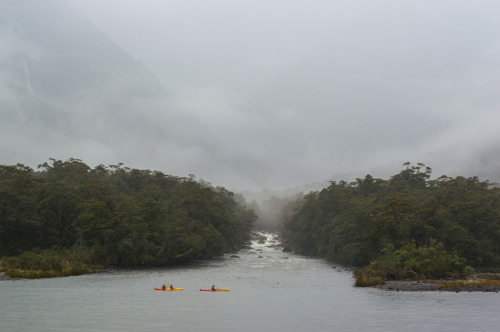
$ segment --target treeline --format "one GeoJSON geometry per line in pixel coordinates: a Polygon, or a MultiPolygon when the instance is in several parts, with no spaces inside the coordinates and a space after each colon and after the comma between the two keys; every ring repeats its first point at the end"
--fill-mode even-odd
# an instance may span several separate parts
{"type": "Polygon", "coordinates": [[[203,181],[196,181],[193,176],[185,178],[168,175],[156,171],[132,169],[119,165],[107,167],[100,165],[92,169],[80,160],[72,159],[65,161],[50,159],[49,163],[40,164],[37,171],[21,164],[10,166],[0,166],[0,257],[4,257],[4,263],[11,261],[6,256],[32,257],[26,252],[41,253],[60,253],[77,252],[88,264],[122,266],[163,265],[188,261],[195,259],[209,258],[240,247],[249,239],[249,234],[256,217],[252,210],[247,210],[239,201],[232,192],[220,187],[215,188],[203,181]]]}
{"type": "Polygon", "coordinates": [[[364,267],[360,274],[389,279],[443,277],[455,273],[466,273],[471,270],[468,266],[478,269],[500,269],[500,190],[486,181],[481,181],[476,177],[461,177],[451,178],[444,175],[431,181],[431,169],[422,164],[415,166],[406,163],[402,171],[386,180],[374,178],[369,175],[354,182],[331,182],[330,186],[318,192],[312,192],[304,197],[301,207],[284,224],[283,236],[290,246],[299,253],[321,257],[350,266],[364,267]]]}

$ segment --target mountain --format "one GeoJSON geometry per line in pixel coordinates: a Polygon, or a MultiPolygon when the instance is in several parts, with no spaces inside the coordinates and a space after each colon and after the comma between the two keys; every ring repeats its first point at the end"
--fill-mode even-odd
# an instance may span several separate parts
{"type": "Polygon", "coordinates": [[[75,10],[68,1],[60,0],[21,0],[17,1],[0,1],[0,22],[3,43],[2,58],[4,74],[15,81],[11,88],[34,97],[55,97],[59,98],[85,90],[99,91],[101,95],[113,98],[117,92],[122,93],[126,90],[134,96],[150,97],[163,95],[167,92],[150,72],[141,64],[117,46],[75,10]],[[121,83],[117,86],[113,86],[117,82],[121,83]]]}
{"type": "MultiPolygon", "coordinates": [[[[164,103],[167,92],[155,77],[141,64],[111,41],[76,11],[66,0],[21,0],[0,2],[0,89],[1,125],[3,130],[9,133],[11,144],[2,146],[12,160],[24,160],[21,149],[36,144],[54,147],[52,153],[61,152],[56,149],[61,141],[72,140],[98,148],[99,142],[105,143],[113,139],[109,134],[111,128],[128,128],[130,123],[141,124],[149,116],[156,116],[152,110],[160,103],[164,103]]],[[[51,156],[41,155],[40,162],[51,156]]],[[[66,153],[71,154],[70,148],[66,153]]]]}
{"type": "MultiPolygon", "coordinates": [[[[0,124],[1,135],[0,152],[2,163],[41,163],[52,157],[59,159],[80,158],[90,164],[126,162],[129,166],[158,169],[165,163],[164,156],[169,155],[168,151],[186,149],[184,156],[191,157],[190,152],[203,146],[203,140],[210,135],[206,128],[194,119],[184,116],[170,107],[168,93],[153,74],[83,17],[67,0],[20,0],[0,2],[0,124]],[[160,156],[156,150],[163,152],[160,156]]],[[[170,172],[180,171],[180,162],[173,160],[168,166],[170,172]]]]}
{"type": "Polygon", "coordinates": [[[262,162],[253,160],[244,150],[226,145],[225,140],[177,103],[152,73],[132,56],[118,46],[81,14],[67,0],[28,0],[0,1],[0,155],[4,164],[23,163],[33,168],[51,158],[65,160],[71,158],[81,159],[89,165],[124,163],[128,167],[157,170],[170,174],[184,176],[192,174],[222,186],[248,185],[256,174],[264,178],[270,171],[262,162]],[[241,165],[251,165],[252,172],[240,172],[241,165]]]}

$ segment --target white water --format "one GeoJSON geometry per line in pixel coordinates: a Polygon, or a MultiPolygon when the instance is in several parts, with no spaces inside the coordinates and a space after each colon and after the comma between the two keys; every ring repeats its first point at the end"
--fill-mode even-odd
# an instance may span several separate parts
{"type": "Polygon", "coordinates": [[[354,287],[351,272],[319,260],[290,254],[254,243],[253,248],[239,252],[240,258],[230,258],[230,254],[219,260],[173,268],[121,271],[64,278],[0,282],[0,331],[263,331],[499,331],[500,321],[497,313],[500,306],[500,293],[394,292],[354,287]],[[185,290],[170,292],[154,291],[153,288],[169,282],[185,290]],[[220,288],[230,288],[231,292],[200,292],[199,288],[209,288],[214,284],[220,288]]]}

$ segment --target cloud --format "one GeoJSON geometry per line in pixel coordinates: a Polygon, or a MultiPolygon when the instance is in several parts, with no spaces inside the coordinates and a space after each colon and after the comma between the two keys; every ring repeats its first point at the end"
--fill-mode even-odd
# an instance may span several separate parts
{"type": "Polygon", "coordinates": [[[328,179],[339,174],[359,174],[370,170],[399,167],[404,161],[423,162],[442,173],[458,172],[481,173],[483,164],[491,168],[500,158],[484,158],[497,155],[500,98],[497,91],[500,81],[500,24],[497,18],[500,8],[498,2],[444,1],[286,1],[184,1],[154,1],[106,0],[107,11],[102,11],[103,1],[71,0],[80,13],[61,18],[61,11],[68,11],[67,2],[53,0],[45,15],[38,15],[36,20],[27,19],[18,12],[19,20],[12,22],[12,15],[4,15],[0,30],[4,38],[0,39],[0,59],[4,65],[0,82],[0,101],[6,106],[0,117],[3,123],[1,153],[6,162],[41,163],[50,157],[61,158],[75,157],[92,164],[125,162],[126,166],[153,169],[182,176],[192,173],[207,181],[233,189],[285,188],[328,179]],[[42,18],[66,27],[64,35],[56,28],[33,28],[42,18]],[[5,143],[7,138],[15,137],[15,144],[5,143]],[[27,83],[26,67],[29,72],[31,89],[27,83]]]}

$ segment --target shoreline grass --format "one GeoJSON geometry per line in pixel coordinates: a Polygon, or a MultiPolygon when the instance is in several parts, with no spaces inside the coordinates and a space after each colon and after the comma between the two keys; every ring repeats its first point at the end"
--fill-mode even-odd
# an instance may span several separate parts
{"type": "Polygon", "coordinates": [[[500,274],[496,273],[479,273],[481,274],[477,274],[477,277],[482,279],[491,280],[500,280],[500,274]]]}
{"type": "Polygon", "coordinates": [[[465,280],[428,280],[424,282],[435,284],[438,284],[440,288],[461,288],[480,287],[484,287],[493,286],[500,287],[500,280],[477,279],[473,280],[465,280]]]}
{"type": "Polygon", "coordinates": [[[34,279],[59,277],[74,276],[89,273],[101,267],[90,263],[90,253],[76,246],[75,248],[67,249],[61,251],[51,250],[45,250],[34,252],[28,251],[18,256],[10,257],[3,257],[0,261],[0,271],[11,278],[34,279]]]}
{"type": "Polygon", "coordinates": [[[362,277],[358,277],[355,282],[355,286],[358,287],[369,287],[386,284],[386,281],[379,277],[369,278],[362,277]]]}
{"type": "Polygon", "coordinates": [[[94,270],[90,268],[68,268],[70,269],[65,269],[61,271],[47,270],[33,270],[11,269],[3,270],[4,273],[11,278],[32,279],[50,278],[57,277],[62,277],[75,276],[89,273],[94,270]]]}

